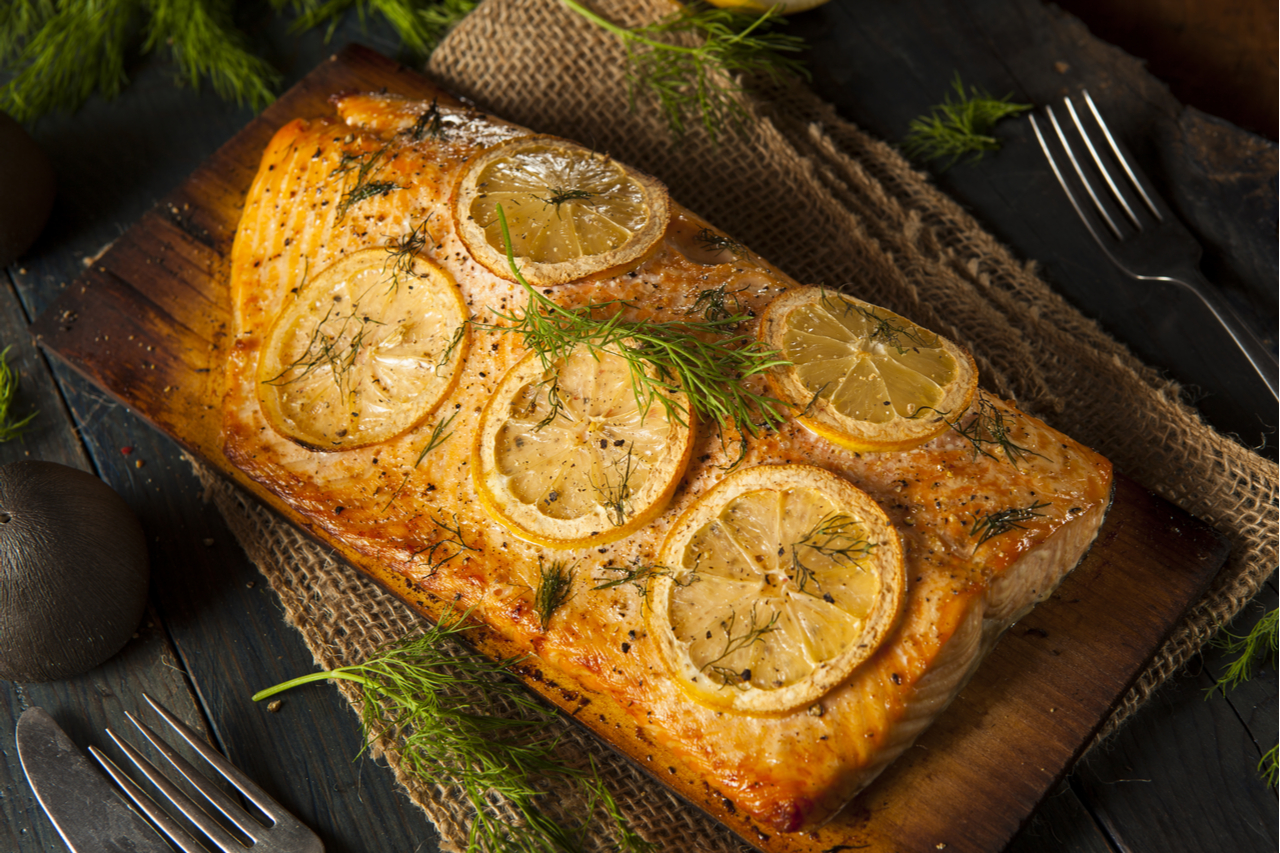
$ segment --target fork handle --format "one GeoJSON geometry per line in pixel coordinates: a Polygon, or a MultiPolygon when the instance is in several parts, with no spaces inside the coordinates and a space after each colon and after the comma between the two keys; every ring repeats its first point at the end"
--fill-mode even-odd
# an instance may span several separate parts
{"type": "Polygon", "coordinates": [[[1277,375],[1280,370],[1275,356],[1239,317],[1223,297],[1219,295],[1204,277],[1196,270],[1188,269],[1177,277],[1154,277],[1182,285],[1197,295],[1232,338],[1266,385],[1274,398],[1280,401],[1280,395],[1277,391],[1277,375]]]}

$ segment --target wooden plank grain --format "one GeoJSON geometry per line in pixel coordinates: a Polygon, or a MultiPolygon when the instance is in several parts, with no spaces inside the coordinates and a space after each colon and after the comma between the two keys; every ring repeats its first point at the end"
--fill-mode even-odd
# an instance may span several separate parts
{"type": "MultiPolygon", "coordinates": [[[[721,797],[684,772],[657,774],[660,781],[727,824],[749,843],[774,853],[812,853],[854,843],[876,850],[999,850],[1013,837],[1039,801],[1053,788],[1185,606],[1199,594],[1223,557],[1221,544],[1209,530],[1122,480],[1115,506],[1095,550],[1052,600],[1009,636],[936,726],[875,785],[829,825],[806,835],[772,836],[726,808],[721,797]]],[[[226,252],[244,192],[273,128],[294,117],[324,114],[330,93],[355,88],[386,89],[420,97],[436,92],[428,81],[369,51],[350,48],[318,68],[222,148],[144,222],[125,234],[34,326],[41,342],[173,438],[306,530],[313,526],[229,465],[218,443],[216,401],[217,348],[227,309],[224,286],[206,252],[226,252]],[[163,220],[176,214],[210,238],[187,240],[191,229],[163,220]],[[143,352],[151,361],[133,362],[143,352]]],[[[665,749],[612,722],[630,719],[606,699],[563,680],[553,685],[537,670],[526,671],[531,687],[571,713],[586,696],[596,712],[579,720],[643,766],[678,766],[665,749]]],[[[438,615],[438,607],[379,565],[321,534],[316,535],[426,616],[438,615]]],[[[206,636],[189,644],[193,651],[216,639],[206,636]]],[[[191,602],[201,595],[185,591],[180,599],[191,602]]]]}

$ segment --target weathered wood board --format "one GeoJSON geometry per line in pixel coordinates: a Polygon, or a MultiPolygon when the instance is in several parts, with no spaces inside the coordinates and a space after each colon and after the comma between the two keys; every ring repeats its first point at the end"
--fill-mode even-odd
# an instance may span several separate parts
{"type": "MultiPolygon", "coordinates": [[[[797,836],[770,835],[725,808],[720,797],[683,773],[670,774],[663,750],[613,728],[623,714],[575,685],[530,685],[568,711],[589,699],[594,713],[578,718],[682,795],[721,820],[750,843],[770,853],[815,853],[840,849],[994,851],[1003,848],[1078,755],[1187,606],[1196,599],[1226,557],[1226,545],[1212,530],[1121,477],[1112,512],[1090,555],[1052,598],[1011,630],[943,718],[873,786],[822,830],[797,836]]],[[[386,90],[429,99],[437,92],[429,81],[376,54],[353,47],[320,66],[220,150],[104,253],[31,328],[40,343],[199,457],[330,546],[427,616],[433,612],[405,581],[324,536],[230,466],[220,450],[218,400],[221,347],[230,325],[227,260],[242,202],[266,142],[290,118],[328,114],[327,96],[343,90],[386,90]]]]}

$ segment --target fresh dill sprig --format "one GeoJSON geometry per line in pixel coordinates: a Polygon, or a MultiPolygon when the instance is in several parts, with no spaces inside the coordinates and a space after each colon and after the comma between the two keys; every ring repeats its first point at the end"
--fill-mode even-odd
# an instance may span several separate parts
{"type": "Polygon", "coordinates": [[[1001,143],[990,133],[998,120],[1033,109],[1032,105],[1011,103],[1012,94],[998,99],[976,86],[970,86],[967,93],[958,71],[953,80],[954,97],[949,93],[942,104],[932,107],[929,114],[912,119],[902,147],[909,156],[930,159],[949,157],[944,169],[949,168],[966,155],[970,155],[970,163],[979,159],[987,152],[998,150],[1001,143]]]}
{"type": "Polygon", "coordinates": [[[750,318],[742,309],[741,304],[736,295],[746,288],[731,292],[726,290],[726,285],[723,284],[715,288],[700,291],[693,305],[689,308],[688,313],[694,315],[700,314],[706,322],[717,323],[732,320],[735,326],[750,318]],[[729,304],[731,300],[733,304],[731,308],[729,304]]]}
{"type": "Polygon", "coordinates": [[[0,353],[0,443],[7,442],[22,436],[38,412],[32,412],[23,418],[15,420],[12,411],[20,386],[20,372],[10,365],[7,359],[11,346],[6,346],[0,353]]]}
{"type": "Polygon", "coordinates": [[[939,346],[936,336],[930,339],[920,328],[909,328],[907,324],[896,323],[891,319],[861,306],[856,306],[856,311],[872,323],[872,329],[869,336],[871,340],[893,347],[899,355],[919,347],[932,348],[939,346]]]}
{"type": "Polygon", "coordinates": [[[10,77],[0,91],[0,108],[22,123],[31,122],[54,109],[73,111],[95,93],[111,99],[127,85],[126,58],[136,49],[145,54],[164,49],[178,68],[177,79],[195,88],[207,80],[219,96],[260,110],[272,101],[281,76],[270,64],[248,51],[248,39],[233,26],[231,4],[209,0],[139,2],[135,0],[102,0],[96,3],[21,0],[0,4],[0,75],[10,77]]]}
{"type": "Polygon", "coordinates": [[[388,255],[384,270],[391,269],[394,287],[399,285],[399,275],[411,275],[416,258],[426,247],[429,235],[427,230],[432,214],[428,214],[420,224],[401,237],[390,242],[386,247],[388,255]]]}
{"type": "MultiPolygon", "coordinates": [[[[456,409],[449,417],[436,422],[427,442],[418,456],[414,464],[413,469],[417,468],[429,453],[444,443],[452,434],[451,430],[446,432],[458,414],[460,410],[456,409]]],[[[385,512],[393,503],[409,480],[412,473],[412,469],[404,474],[401,482],[388,500],[382,511],[385,512]]]]}
{"type": "Polygon", "coordinates": [[[453,527],[441,518],[434,515],[427,515],[428,519],[436,529],[442,533],[441,538],[414,551],[409,560],[416,561],[422,557],[427,566],[429,573],[433,574],[450,561],[466,551],[479,552],[478,548],[467,543],[463,536],[461,526],[456,513],[453,513],[453,527]]]}
{"type": "Polygon", "coordinates": [[[895,315],[889,316],[879,313],[872,308],[856,304],[840,297],[840,295],[824,289],[821,298],[821,305],[834,315],[843,315],[858,314],[871,324],[871,330],[868,336],[870,340],[893,347],[900,355],[920,347],[934,348],[939,345],[937,336],[895,315]]]}
{"type": "Polygon", "coordinates": [[[372,11],[381,14],[396,31],[404,47],[418,60],[425,59],[449,31],[479,4],[479,0],[435,0],[425,3],[420,0],[271,0],[271,5],[278,11],[290,7],[298,16],[290,28],[295,32],[302,32],[322,26],[326,27],[326,41],[333,36],[342,19],[351,8],[355,6],[360,20],[364,22],[372,11]]]}
{"type": "Polygon", "coordinates": [[[736,257],[742,257],[746,250],[742,244],[728,237],[717,233],[708,227],[704,227],[694,235],[694,240],[708,252],[728,251],[736,257]]]}
{"type": "Polygon", "coordinates": [[[801,61],[789,55],[804,50],[803,39],[772,31],[774,26],[785,22],[775,8],[758,15],[715,8],[700,2],[686,3],[678,12],[651,25],[629,29],[616,24],[576,0],[561,0],[566,7],[622,40],[628,61],[628,80],[632,105],[638,91],[645,90],[654,97],[673,135],[682,136],[690,117],[699,120],[713,142],[728,129],[744,131],[749,114],[739,98],[747,79],[760,78],[777,84],[792,76],[809,76],[801,61]]]}
{"type": "Polygon", "coordinates": [[[773,611],[770,619],[763,626],[759,625],[756,605],[752,604],[749,623],[740,635],[733,634],[737,618],[737,611],[732,611],[728,619],[720,624],[725,629],[725,644],[719,655],[706,663],[699,669],[704,672],[709,672],[719,678],[722,686],[731,686],[741,688],[749,682],[752,676],[750,669],[736,671],[719,663],[737,652],[763,640],[764,635],[774,631],[780,616],[778,611],[773,611]]]}
{"type": "Polygon", "coordinates": [[[979,538],[975,546],[980,546],[994,537],[1015,529],[1024,529],[1022,522],[1027,522],[1034,518],[1044,517],[1044,513],[1038,512],[1050,504],[1037,501],[1028,507],[1020,508],[1010,508],[974,516],[974,520],[969,532],[969,536],[979,538]]]}
{"type": "MultiPolygon", "coordinates": [[[[126,67],[135,54],[167,53],[176,67],[175,81],[195,89],[207,81],[219,97],[260,110],[272,102],[283,76],[268,62],[250,51],[250,38],[234,24],[235,4],[224,0],[10,0],[0,3],[0,78],[9,78],[0,89],[0,110],[27,124],[54,110],[73,111],[95,94],[111,100],[129,83],[126,67]]],[[[294,33],[325,26],[329,38],[354,6],[362,22],[375,13],[394,27],[404,46],[418,60],[425,59],[448,31],[479,4],[476,0],[270,0],[277,16],[290,9],[296,16],[290,27],[294,33]]]]}
{"type": "Polygon", "coordinates": [[[604,479],[602,483],[596,483],[592,477],[592,484],[599,496],[601,505],[605,508],[607,518],[617,527],[623,526],[631,514],[631,500],[633,496],[631,481],[634,471],[634,442],[624,455],[614,459],[610,466],[618,475],[615,480],[606,472],[602,472],[604,479]]]}
{"type": "Polygon", "coordinates": [[[593,592],[615,588],[625,584],[631,584],[643,600],[648,601],[650,581],[657,577],[671,577],[678,586],[687,586],[692,580],[680,580],[675,572],[659,564],[641,564],[627,567],[603,566],[602,571],[618,573],[619,577],[604,581],[591,588],[593,592]]]}
{"type": "Polygon", "coordinates": [[[273,377],[264,380],[264,384],[281,386],[300,381],[322,368],[327,367],[341,395],[349,400],[352,391],[347,385],[351,370],[373,326],[384,324],[358,312],[358,302],[354,302],[348,314],[339,313],[337,304],[331,305],[312,331],[308,345],[299,356],[273,377]],[[325,331],[331,320],[337,327],[331,331],[325,331]]]}
{"type": "MultiPolygon", "coordinates": [[[[793,578],[801,592],[817,596],[822,591],[814,572],[801,557],[811,551],[826,558],[839,565],[857,567],[858,562],[867,558],[876,544],[870,541],[865,535],[863,526],[847,514],[832,512],[821,519],[796,542],[790,546],[793,578]],[[811,583],[817,588],[816,592],[806,588],[811,583]]],[[[829,593],[822,593],[821,597],[828,602],[833,601],[829,593]]]]}
{"type": "Polygon", "coordinates": [[[1257,768],[1264,781],[1273,788],[1277,788],[1277,783],[1280,778],[1280,744],[1272,746],[1259,760],[1257,768]]]}
{"type": "Polygon", "coordinates": [[[677,395],[686,394],[698,415],[722,429],[732,427],[743,437],[783,424],[786,405],[773,398],[750,390],[743,381],[787,362],[749,336],[726,333],[743,318],[737,315],[714,321],[634,321],[623,319],[624,301],[611,301],[567,309],[529,285],[516,265],[503,207],[497,209],[510,269],[529,299],[522,313],[493,312],[511,325],[474,324],[482,330],[520,333],[526,345],[538,355],[548,375],[578,346],[586,347],[596,358],[608,352],[624,359],[629,367],[633,393],[642,412],[655,402],[663,405],[669,418],[684,425],[685,413],[676,401],[677,395]]]}
{"type": "Polygon", "coordinates": [[[998,461],[1000,457],[988,447],[993,447],[1004,455],[1005,460],[1015,467],[1028,456],[1045,457],[1039,453],[1017,444],[1012,438],[1012,429],[1003,412],[992,404],[980,390],[977,397],[978,405],[976,412],[971,407],[953,420],[946,420],[950,413],[923,406],[912,417],[920,417],[931,410],[942,416],[944,421],[951,430],[969,442],[976,457],[982,455],[998,461]],[[966,415],[972,411],[974,415],[966,420],[966,415]]]}
{"type": "Polygon", "coordinates": [[[1225,693],[1228,689],[1237,687],[1252,678],[1256,666],[1263,659],[1269,657],[1274,662],[1278,647],[1278,628],[1280,624],[1280,610],[1273,608],[1265,613],[1246,634],[1237,634],[1223,629],[1214,640],[1214,644],[1235,657],[1228,664],[1224,672],[1216,680],[1210,694],[1220,690],[1225,693]]]}
{"type": "Polygon", "coordinates": [[[387,194],[401,188],[392,181],[374,181],[370,179],[378,162],[387,152],[389,146],[384,145],[379,148],[366,152],[355,154],[348,152],[343,154],[338,165],[331,173],[331,177],[341,176],[355,169],[356,175],[354,184],[344,191],[339,201],[337,209],[337,219],[343,219],[351,206],[367,199],[387,194]]]}
{"type": "Polygon", "coordinates": [[[831,383],[827,382],[820,386],[814,393],[804,408],[800,412],[798,416],[801,418],[807,418],[811,416],[819,400],[831,383]]]}
{"type": "Polygon", "coordinates": [[[426,137],[437,139],[444,138],[444,130],[442,120],[442,114],[439,107],[437,98],[433,98],[431,105],[415,122],[410,128],[403,132],[414,141],[419,141],[426,137]]]}
{"type": "Polygon", "coordinates": [[[587,772],[569,765],[557,756],[558,737],[554,713],[507,676],[520,659],[490,661],[460,652],[453,641],[468,629],[465,615],[446,614],[435,627],[380,648],[362,663],[292,679],[254,694],[253,701],[261,701],[298,686],[328,680],[345,680],[360,684],[364,693],[362,720],[368,745],[384,738],[399,743],[402,767],[425,783],[451,785],[464,793],[474,812],[466,850],[470,853],[542,853],[578,849],[578,841],[595,819],[606,819],[622,851],[648,853],[654,848],[636,834],[605,787],[593,763],[587,772]],[[542,810],[547,782],[567,783],[580,791],[590,805],[578,826],[566,827],[555,822],[542,810]],[[514,809],[518,819],[508,823],[495,814],[494,794],[514,809]]]}
{"type": "Polygon", "coordinates": [[[539,556],[539,581],[534,593],[534,609],[539,618],[542,630],[546,631],[555,612],[572,597],[572,586],[575,574],[573,567],[565,561],[557,560],[547,563],[539,556]]]}
{"type": "Polygon", "coordinates": [[[553,187],[547,187],[551,194],[547,199],[536,195],[532,197],[542,202],[547,206],[554,206],[556,210],[556,215],[559,216],[559,207],[568,201],[585,200],[598,194],[594,192],[580,189],[553,187]]]}
{"type": "MultiPolygon", "coordinates": [[[[1237,634],[1224,629],[1213,639],[1213,644],[1234,656],[1209,690],[1206,699],[1219,691],[1225,694],[1228,689],[1236,688],[1253,677],[1256,666],[1266,658],[1274,665],[1280,641],[1280,609],[1273,608],[1265,612],[1246,634],[1237,634]]],[[[1274,788],[1280,775],[1280,753],[1277,745],[1273,745],[1259,760],[1257,767],[1259,773],[1267,784],[1274,788]]]]}

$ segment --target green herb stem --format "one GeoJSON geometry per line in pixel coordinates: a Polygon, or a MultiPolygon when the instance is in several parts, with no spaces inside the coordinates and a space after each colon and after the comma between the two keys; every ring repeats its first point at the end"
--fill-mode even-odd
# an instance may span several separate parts
{"type": "Polygon", "coordinates": [[[497,211],[510,270],[529,298],[522,314],[495,313],[511,326],[475,324],[486,331],[517,331],[550,373],[575,347],[585,346],[597,357],[607,352],[627,361],[637,404],[643,412],[655,401],[663,405],[670,419],[685,424],[685,414],[674,398],[680,394],[686,395],[698,415],[714,423],[721,430],[732,427],[741,436],[757,436],[763,428],[775,428],[785,421],[787,405],[771,397],[748,390],[743,381],[789,362],[744,334],[726,334],[748,317],[737,314],[707,321],[630,321],[623,318],[626,302],[614,301],[569,309],[544,295],[527,283],[516,263],[504,210],[500,204],[497,211]]]}
{"type": "Polygon", "coordinates": [[[18,394],[20,383],[20,373],[8,363],[8,357],[11,346],[6,346],[0,353],[0,444],[22,436],[38,412],[32,412],[23,418],[14,420],[12,409],[18,394]]]}
{"type": "Polygon", "coordinates": [[[627,28],[610,21],[577,0],[561,0],[565,7],[621,40],[627,54],[630,97],[634,106],[636,91],[643,89],[654,97],[673,135],[683,135],[687,116],[696,114],[713,142],[729,127],[742,132],[750,115],[738,98],[743,86],[736,77],[761,77],[777,83],[790,76],[808,76],[799,60],[785,55],[803,50],[804,40],[770,31],[775,24],[785,23],[774,8],[759,15],[749,15],[696,2],[686,3],[677,13],[645,27],[627,28]],[[693,36],[696,44],[678,44],[666,39],[693,36]]]}
{"type": "Polygon", "coordinates": [[[587,830],[601,811],[622,851],[645,853],[653,848],[633,831],[604,786],[592,762],[587,772],[569,765],[555,755],[560,741],[554,728],[555,714],[506,676],[519,658],[492,661],[455,653],[449,640],[467,629],[466,615],[446,614],[435,627],[379,649],[363,663],[298,677],[253,694],[257,702],[297,687],[331,679],[359,683],[364,691],[362,719],[368,744],[382,737],[399,740],[402,769],[429,784],[453,785],[464,794],[474,811],[466,848],[471,853],[563,853],[582,849],[587,830]],[[544,784],[556,781],[575,787],[592,806],[577,825],[563,826],[543,812],[544,784]],[[495,810],[494,795],[508,804],[517,816],[513,823],[502,819],[495,810]]]}

